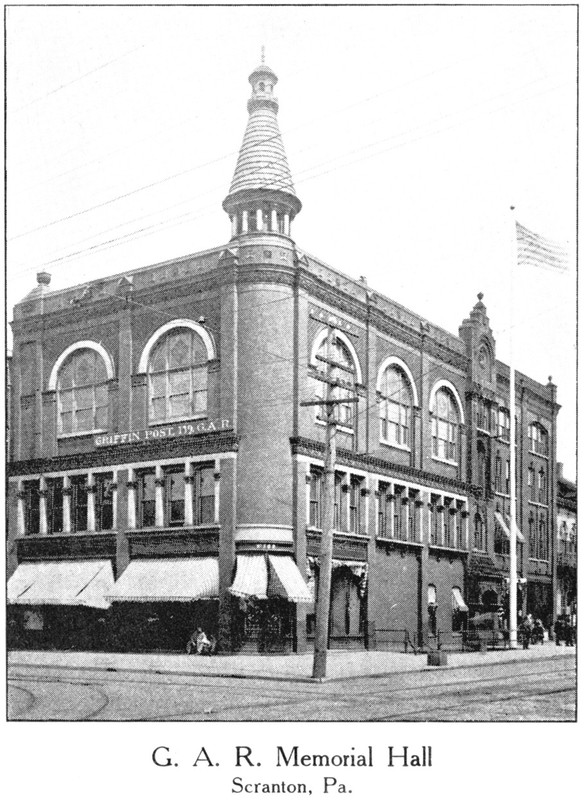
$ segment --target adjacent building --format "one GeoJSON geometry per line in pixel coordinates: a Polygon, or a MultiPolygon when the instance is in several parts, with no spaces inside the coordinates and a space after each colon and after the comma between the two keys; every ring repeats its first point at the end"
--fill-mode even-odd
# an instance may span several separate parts
{"type": "MultiPolygon", "coordinates": [[[[323,397],[327,380],[337,380],[337,443],[334,541],[330,636],[331,648],[425,646],[438,635],[446,647],[456,641],[472,615],[505,611],[509,586],[509,369],[499,361],[482,294],[454,335],[298,248],[292,236],[293,220],[301,210],[278,127],[275,72],[262,63],[250,76],[249,119],[224,209],[230,219],[231,240],[217,248],[53,292],[48,273],[39,273],[37,286],[14,309],[13,390],[8,502],[9,616],[12,645],[182,650],[194,626],[216,635],[222,649],[306,650],[313,642],[322,517],[325,422],[320,406],[302,407],[301,401],[323,397]]],[[[555,597],[556,387],[517,373],[516,387],[520,608],[551,622],[555,597]]]]}
{"type": "Polygon", "coordinates": [[[577,488],[575,483],[564,477],[562,463],[557,464],[557,539],[556,572],[557,579],[556,588],[556,615],[568,615],[573,625],[576,621],[577,605],[577,488]]]}

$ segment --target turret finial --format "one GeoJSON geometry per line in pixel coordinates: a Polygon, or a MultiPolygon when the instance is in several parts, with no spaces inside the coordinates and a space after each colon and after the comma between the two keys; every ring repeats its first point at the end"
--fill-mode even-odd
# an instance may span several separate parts
{"type": "Polygon", "coordinates": [[[265,64],[265,47],[263,44],[261,47],[261,63],[262,65],[265,64]]]}

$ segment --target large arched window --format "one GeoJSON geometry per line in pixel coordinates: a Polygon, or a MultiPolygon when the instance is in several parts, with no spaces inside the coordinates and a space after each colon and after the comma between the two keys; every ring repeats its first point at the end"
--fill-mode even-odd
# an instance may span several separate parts
{"type": "Polygon", "coordinates": [[[459,429],[459,411],[454,395],[448,387],[440,387],[434,394],[432,406],[432,455],[436,458],[456,463],[458,459],[459,429]]]}
{"type": "Polygon", "coordinates": [[[412,395],[409,381],[402,369],[394,365],[390,365],[383,372],[379,386],[380,437],[382,441],[397,446],[411,448],[412,401],[412,395]]]}
{"type": "Polygon", "coordinates": [[[56,384],[59,420],[58,425],[58,434],[81,434],[101,430],[108,430],[108,373],[104,359],[97,349],[81,347],[72,351],[63,361],[58,369],[56,384]]]}
{"type": "Polygon", "coordinates": [[[148,362],[149,416],[149,423],[157,423],[205,416],[207,412],[207,396],[208,350],[202,338],[196,331],[189,328],[173,328],[164,334],[151,349],[148,362]]]}
{"type": "MultiPolygon", "coordinates": [[[[325,336],[318,346],[312,360],[314,369],[323,376],[321,380],[316,374],[314,380],[314,394],[317,399],[324,399],[326,395],[327,380],[339,383],[331,391],[332,398],[336,400],[353,400],[356,396],[355,386],[356,380],[356,365],[352,354],[346,342],[335,331],[331,341],[325,336]]],[[[347,428],[353,428],[355,411],[353,402],[341,402],[334,405],[336,422],[347,428]]],[[[322,419],[324,411],[319,408],[318,417],[322,419]]]]}

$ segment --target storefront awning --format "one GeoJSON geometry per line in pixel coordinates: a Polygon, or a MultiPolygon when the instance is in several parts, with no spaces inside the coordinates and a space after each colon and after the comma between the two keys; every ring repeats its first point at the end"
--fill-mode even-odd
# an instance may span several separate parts
{"type": "Polygon", "coordinates": [[[293,602],[300,603],[309,603],[313,601],[313,597],[296,564],[290,556],[281,556],[269,555],[268,557],[270,568],[270,583],[268,589],[269,596],[277,596],[284,597],[293,602]]]}
{"type": "Polygon", "coordinates": [[[198,599],[210,599],[217,598],[219,593],[219,579],[218,560],[214,558],[189,558],[187,559],[149,559],[131,561],[108,595],[108,599],[112,601],[141,602],[154,602],[165,601],[186,602],[198,599]]]}
{"type": "Polygon", "coordinates": [[[108,608],[110,604],[106,596],[111,592],[114,582],[111,561],[74,561],[21,563],[8,582],[7,593],[9,603],[28,605],[79,605],[97,608],[108,608]]]}
{"type": "Polygon", "coordinates": [[[235,579],[230,590],[232,594],[245,598],[265,599],[269,597],[280,597],[293,602],[312,602],[313,598],[308,587],[292,557],[285,555],[238,555],[235,579]]]}
{"type": "MultiPolygon", "coordinates": [[[[495,519],[508,539],[512,538],[511,537],[510,532],[510,521],[508,517],[504,517],[500,512],[495,512],[495,519]]],[[[525,540],[519,528],[516,523],[516,534],[518,542],[524,542],[525,540]]]]}
{"type": "Polygon", "coordinates": [[[465,603],[460,590],[458,587],[452,587],[452,602],[453,608],[457,609],[462,612],[467,612],[469,611],[468,607],[465,603]]]}
{"type": "Polygon", "coordinates": [[[233,595],[240,597],[254,597],[258,599],[267,599],[267,593],[268,576],[266,560],[264,555],[237,555],[236,573],[234,581],[230,590],[233,595]]]}

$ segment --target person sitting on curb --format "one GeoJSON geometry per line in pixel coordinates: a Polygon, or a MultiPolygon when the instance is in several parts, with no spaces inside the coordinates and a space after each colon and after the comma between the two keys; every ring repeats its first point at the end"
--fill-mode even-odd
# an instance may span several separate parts
{"type": "Polygon", "coordinates": [[[202,628],[198,627],[187,642],[186,652],[189,656],[193,650],[200,655],[210,655],[214,653],[216,648],[216,642],[215,637],[211,636],[209,639],[202,628]]]}

